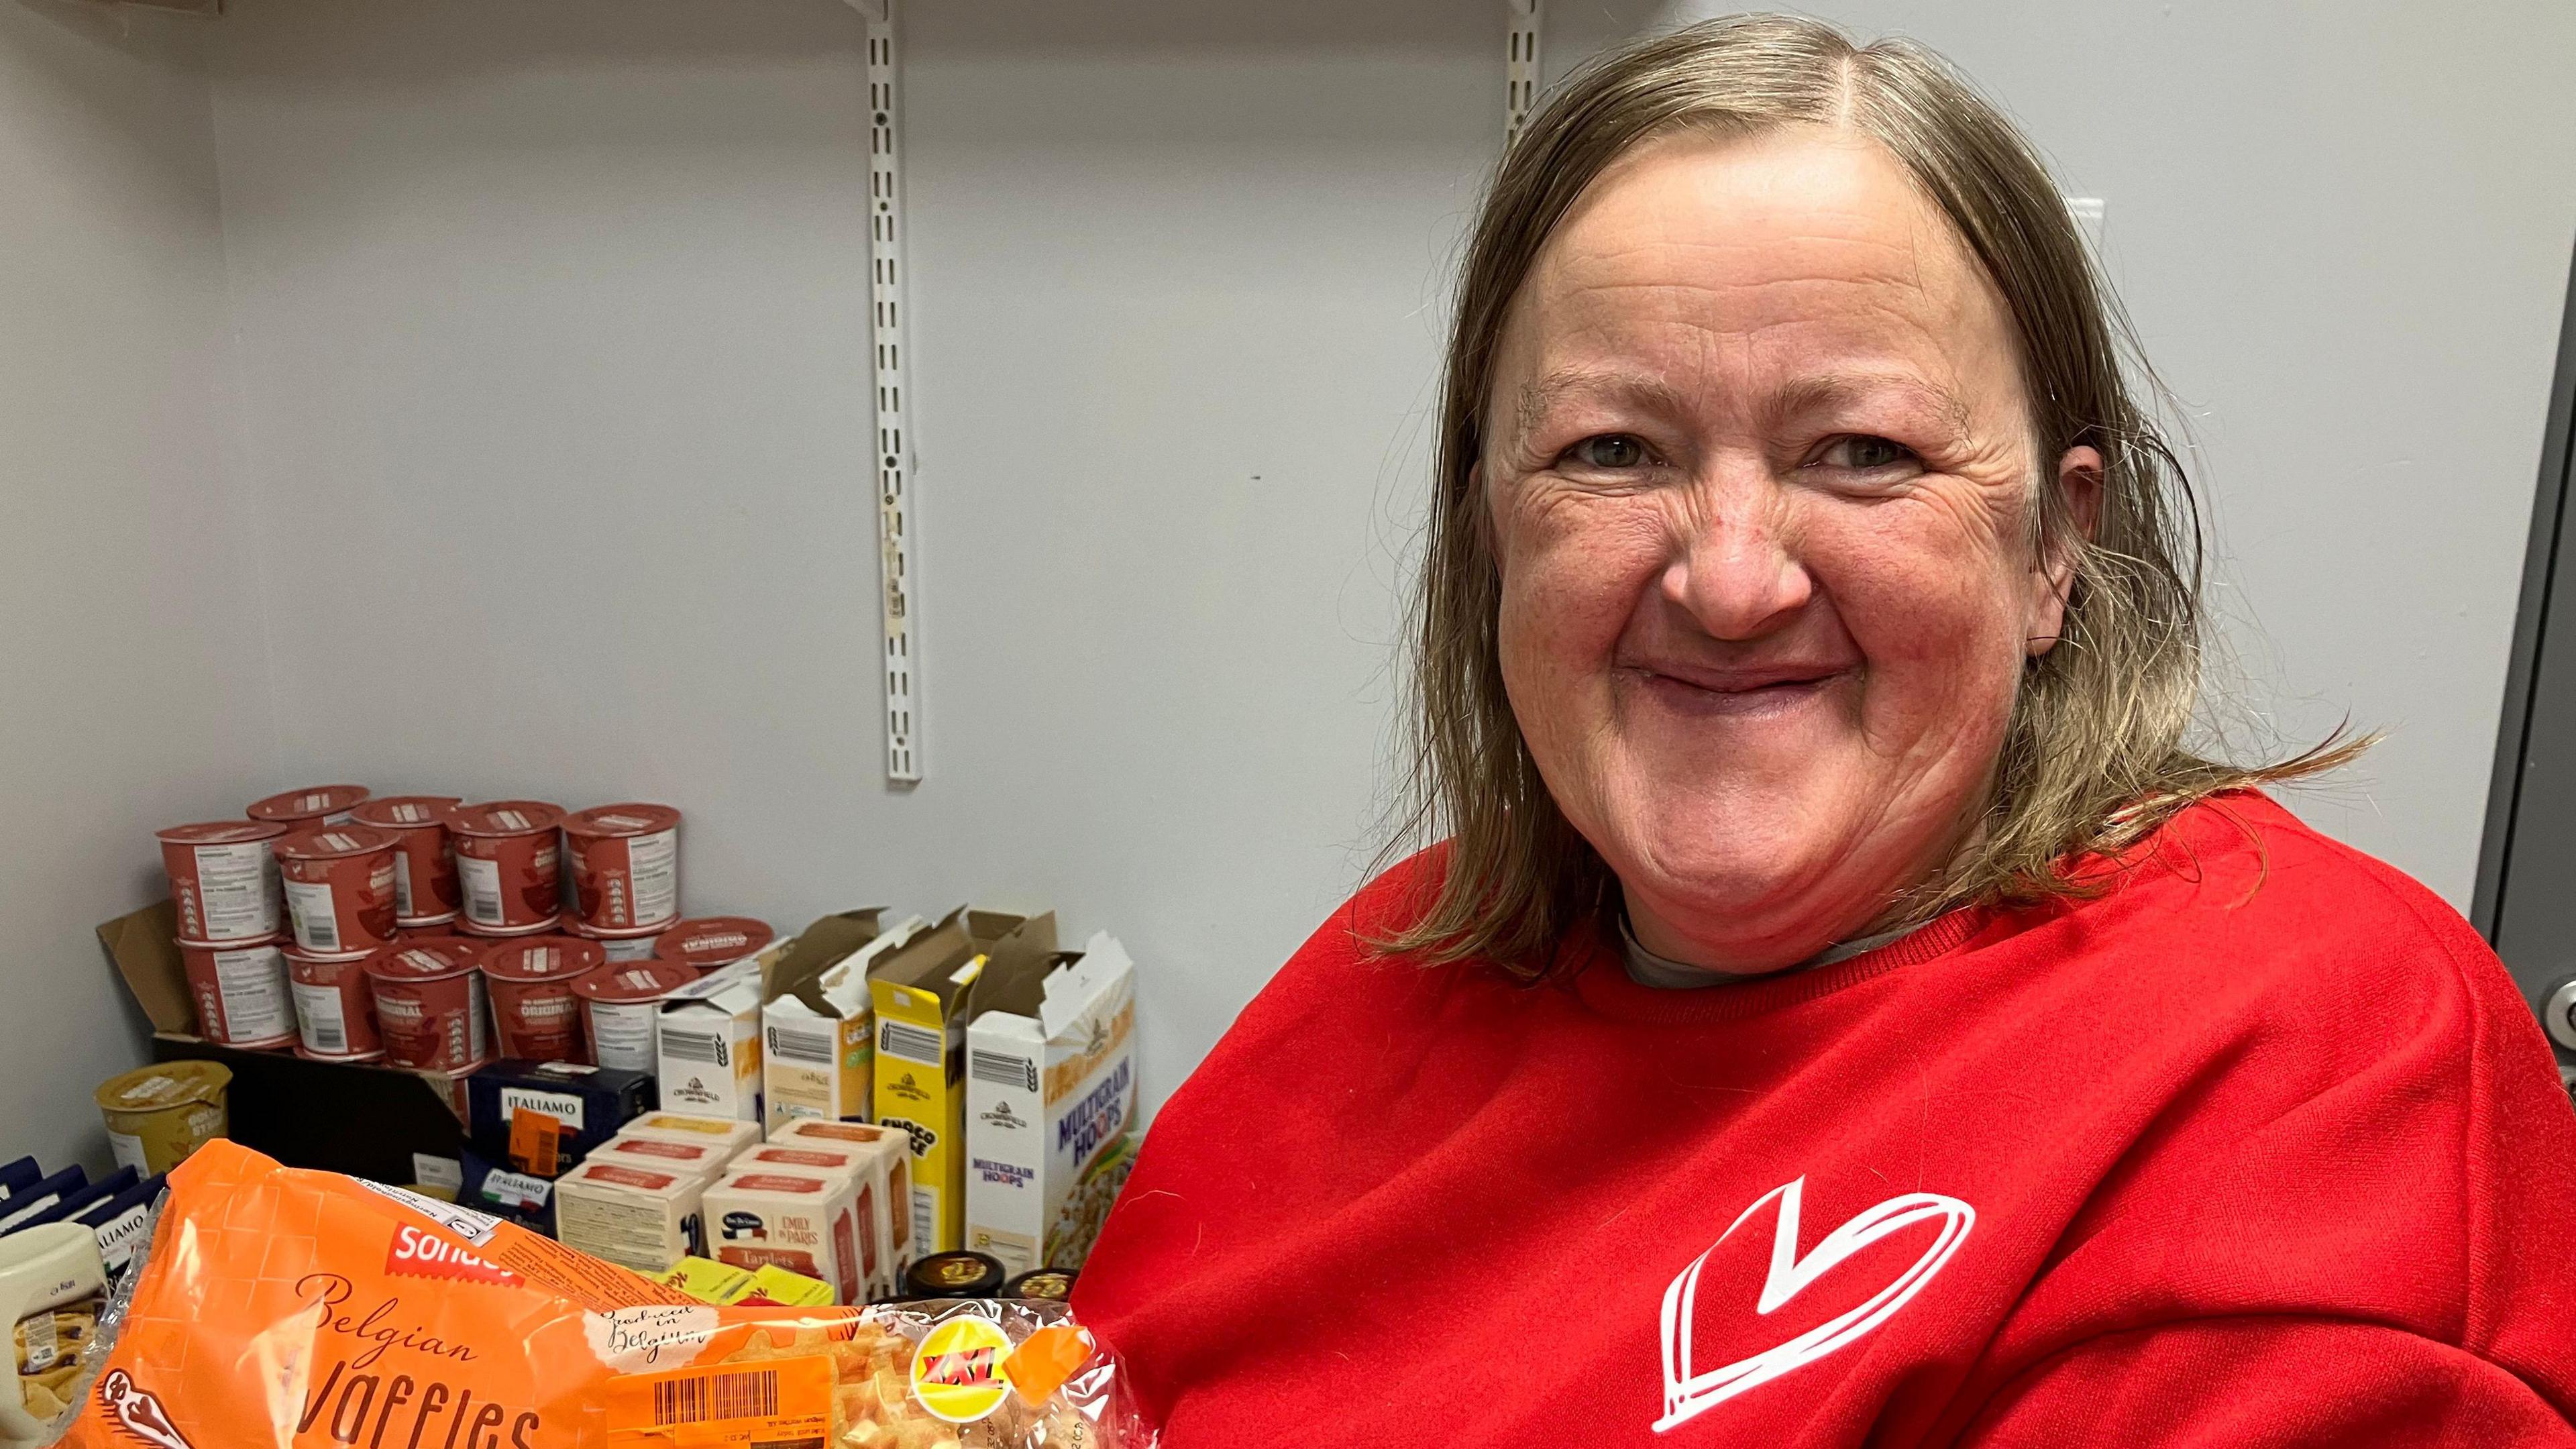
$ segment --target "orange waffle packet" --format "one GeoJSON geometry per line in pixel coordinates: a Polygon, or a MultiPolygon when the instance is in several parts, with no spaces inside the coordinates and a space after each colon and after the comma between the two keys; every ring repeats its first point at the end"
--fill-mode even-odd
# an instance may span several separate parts
{"type": "Polygon", "coordinates": [[[1120,1394],[1114,1363],[1057,1304],[994,1300],[825,1308],[712,1307],[498,1219],[405,1192],[329,1173],[295,1170],[219,1139],[172,1173],[147,1255],[104,1312],[61,1444],[88,1449],[227,1449],[244,1444],[371,1449],[933,1449],[972,1445],[1017,1449],[1143,1449],[1155,1439],[1120,1394]]]}

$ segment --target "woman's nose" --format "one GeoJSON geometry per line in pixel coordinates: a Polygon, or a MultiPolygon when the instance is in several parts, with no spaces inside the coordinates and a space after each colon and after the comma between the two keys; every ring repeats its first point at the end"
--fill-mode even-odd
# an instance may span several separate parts
{"type": "Polygon", "coordinates": [[[1813,580],[1791,551],[1773,501],[1741,498],[1699,510],[1660,582],[1666,600],[1686,612],[1703,631],[1720,640],[1745,640],[1761,637],[1783,626],[1811,599],[1813,580]]]}

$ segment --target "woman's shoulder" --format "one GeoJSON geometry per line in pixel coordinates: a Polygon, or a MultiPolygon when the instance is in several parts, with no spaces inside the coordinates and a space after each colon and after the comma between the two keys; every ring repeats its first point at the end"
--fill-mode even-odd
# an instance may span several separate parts
{"type": "Polygon", "coordinates": [[[2245,790],[2196,803],[2165,824],[2130,859],[2105,896],[2071,913],[2131,940],[2181,979],[2170,983],[2209,1001],[2261,1007],[2265,1016],[2314,1024],[2330,1019],[2383,1042],[2432,1030],[2481,1037],[2533,1028],[2516,986],[2482,938],[2450,903],[2402,870],[2314,829],[2267,795],[2245,790]]]}

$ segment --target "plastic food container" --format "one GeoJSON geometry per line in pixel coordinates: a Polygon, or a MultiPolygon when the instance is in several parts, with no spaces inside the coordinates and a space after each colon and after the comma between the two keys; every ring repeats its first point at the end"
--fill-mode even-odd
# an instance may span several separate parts
{"type": "Polygon", "coordinates": [[[295,1039],[296,1031],[287,966],[279,945],[273,941],[224,945],[203,944],[184,941],[178,942],[191,995],[197,1008],[200,1035],[210,1042],[241,1048],[265,1048],[286,1045],[295,1039]]]}
{"type": "Polygon", "coordinates": [[[605,965],[605,952],[599,944],[569,936],[549,935],[494,945],[483,954],[480,968],[487,982],[500,1054],[508,1058],[588,1064],[591,1060],[581,1001],[573,993],[574,982],[605,965]]]}
{"type": "Polygon", "coordinates": [[[364,963],[374,999],[380,1037],[389,1063],[411,1069],[453,1072],[479,1065],[490,1055],[485,1019],[485,982],[477,967],[478,952],[413,941],[378,952],[364,963]]]}
{"type": "Polygon", "coordinates": [[[278,867],[273,852],[274,841],[288,833],[284,825],[252,821],[222,821],[176,826],[158,832],[181,939],[205,942],[246,942],[272,939],[285,929],[278,867]]]}
{"type": "Polygon", "coordinates": [[[668,924],[679,918],[678,833],[682,815],[674,808],[654,804],[630,803],[596,807],[564,817],[561,825],[571,859],[576,914],[584,926],[596,931],[621,932],[668,924]]]}
{"type": "Polygon", "coordinates": [[[554,929],[560,904],[560,853],[558,838],[563,813],[559,807],[541,802],[512,800],[457,807],[447,814],[462,891],[461,925],[469,931],[510,934],[554,929]]]}
{"type": "Polygon", "coordinates": [[[563,928],[571,934],[596,943],[602,947],[607,961],[613,963],[650,959],[658,954],[658,945],[668,928],[656,926],[628,932],[609,932],[594,930],[583,925],[576,915],[568,912],[562,918],[563,928]]]}
{"type": "Polygon", "coordinates": [[[377,1059],[383,1056],[371,986],[365,970],[366,957],[317,957],[291,949],[284,953],[291,983],[300,1038],[299,1054],[315,1059],[348,1061],[377,1059]]]}
{"type": "Polygon", "coordinates": [[[775,940],[775,932],[767,924],[747,917],[718,916],[683,920],[662,936],[655,952],[661,959],[678,961],[703,974],[756,956],[775,940]]]}
{"type": "Polygon", "coordinates": [[[387,833],[355,824],[289,834],[275,844],[295,938],[299,948],[309,953],[346,955],[372,951],[391,943],[395,932],[396,839],[387,833]]]}
{"type": "Polygon", "coordinates": [[[397,921],[407,929],[454,922],[461,910],[461,894],[445,813],[459,803],[459,797],[417,795],[366,800],[351,810],[351,822],[391,833],[397,842],[395,889],[397,921]]]}
{"type": "Polygon", "coordinates": [[[646,1072],[656,1071],[656,1022],[661,1004],[674,990],[697,981],[697,973],[678,963],[656,959],[604,967],[578,979],[572,989],[582,1002],[594,1060],[599,1067],[646,1072]]]}
{"type": "Polygon", "coordinates": [[[310,787],[280,793],[250,804],[245,813],[250,819],[286,825],[291,830],[348,823],[353,808],[370,797],[367,787],[343,784],[310,787]]]}
{"type": "Polygon", "coordinates": [[[181,1060],[152,1065],[113,1077],[97,1088],[94,1097],[103,1114],[116,1162],[148,1177],[167,1172],[208,1141],[225,1135],[228,1122],[226,1096],[231,1077],[229,1069],[215,1062],[181,1060]]]}

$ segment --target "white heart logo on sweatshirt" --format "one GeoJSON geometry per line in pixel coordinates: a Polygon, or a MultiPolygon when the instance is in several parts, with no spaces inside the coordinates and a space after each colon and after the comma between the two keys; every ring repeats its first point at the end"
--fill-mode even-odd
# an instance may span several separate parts
{"type": "Polygon", "coordinates": [[[1866,1336],[1895,1314],[1938,1273],[1968,1235],[1976,1217],[1972,1207],[1959,1199],[1930,1193],[1905,1194],[1877,1204],[1830,1232],[1803,1260],[1797,1256],[1804,1177],[1764,1194],[1667,1287],[1661,1315],[1665,1412],[1651,1427],[1665,1433],[1731,1398],[1824,1357],[1866,1336]],[[1865,1302],[1781,1344],[1703,1373],[1694,1369],[1692,1339],[1698,1279],[1708,1257],[1761,1208],[1777,1199],[1778,1205],[1770,1264],[1755,1310],[1769,1316],[1846,1259],[1886,1237],[1933,1218],[1942,1219],[1938,1236],[1914,1263],[1865,1302]]]}

